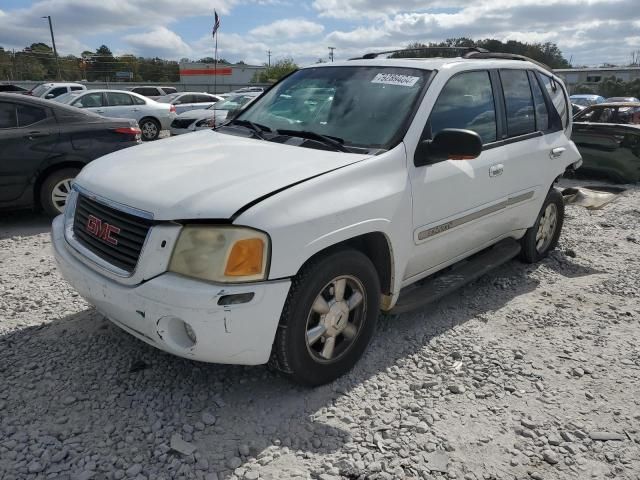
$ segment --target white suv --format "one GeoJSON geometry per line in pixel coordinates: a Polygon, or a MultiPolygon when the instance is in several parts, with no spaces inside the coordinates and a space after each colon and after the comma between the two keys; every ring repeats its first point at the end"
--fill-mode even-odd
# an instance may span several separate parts
{"type": "Polygon", "coordinates": [[[556,246],[563,222],[563,198],[552,185],[567,169],[580,167],[581,158],[570,138],[572,124],[567,93],[560,79],[538,64],[472,51],[457,59],[379,59],[374,55],[346,62],[311,66],[286,77],[229,123],[217,128],[113,153],[88,165],[79,173],[65,213],[53,222],[54,251],[63,276],[102,313],[135,337],[173,354],[200,361],[242,364],[270,363],[297,382],[313,386],[333,380],[356,364],[373,335],[379,311],[398,312],[422,306],[517,255],[527,262],[536,262],[556,246]]]}
{"type": "Polygon", "coordinates": [[[33,96],[48,99],[52,99],[70,92],[84,91],[88,90],[84,84],[73,83],[51,82],[53,83],[43,83],[36,86],[30,90],[27,94],[33,96]]]}

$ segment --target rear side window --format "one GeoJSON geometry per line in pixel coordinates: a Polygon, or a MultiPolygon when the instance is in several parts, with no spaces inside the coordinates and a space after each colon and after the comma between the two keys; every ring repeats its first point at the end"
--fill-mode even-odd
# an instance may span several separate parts
{"type": "Polygon", "coordinates": [[[565,95],[564,90],[560,84],[548,76],[538,72],[537,74],[548,94],[554,106],[562,121],[562,125],[566,128],[568,125],[569,117],[567,101],[565,95]]]}
{"type": "Polygon", "coordinates": [[[500,76],[502,83],[505,100],[505,105],[507,120],[507,132],[509,137],[514,137],[534,132],[536,128],[535,121],[533,100],[526,70],[500,70],[500,76]]]}
{"type": "Polygon", "coordinates": [[[16,110],[15,105],[11,103],[4,102],[0,102],[0,129],[13,128],[17,127],[16,110]]]}
{"type": "Polygon", "coordinates": [[[176,100],[181,104],[184,104],[195,103],[194,95],[183,95],[177,98],[176,100]]]}
{"type": "Polygon", "coordinates": [[[163,87],[163,89],[162,89],[165,93],[166,94],[170,94],[177,93],[177,89],[176,88],[168,87],[163,87]]]}
{"type": "Polygon", "coordinates": [[[207,95],[203,95],[202,94],[198,95],[193,95],[194,99],[194,103],[209,103],[213,101],[214,99],[211,97],[207,95]]]}
{"type": "Polygon", "coordinates": [[[533,94],[535,109],[536,130],[543,132],[549,130],[550,126],[549,117],[547,107],[541,87],[534,74],[529,77],[533,94]]]}
{"type": "Polygon", "coordinates": [[[138,93],[145,96],[156,96],[161,95],[156,88],[150,87],[137,87],[132,90],[133,92],[138,93]]]}
{"type": "Polygon", "coordinates": [[[135,96],[132,96],[133,102],[137,105],[146,105],[146,102],[142,99],[135,96]]]}
{"type": "Polygon", "coordinates": [[[447,128],[469,129],[479,134],[484,144],[496,141],[496,126],[495,105],[489,73],[485,71],[472,71],[458,74],[451,78],[442,90],[432,110],[429,120],[432,138],[440,131],[447,128]]]}
{"type": "Polygon", "coordinates": [[[71,86],[71,91],[77,91],[84,90],[84,88],[77,86],[71,86]]]}
{"type": "Polygon", "coordinates": [[[45,109],[28,105],[22,105],[18,104],[16,108],[17,116],[18,126],[23,127],[31,125],[44,120],[47,116],[45,109]]]}
{"type": "Polygon", "coordinates": [[[106,95],[109,106],[126,106],[133,105],[132,97],[126,93],[112,92],[107,92],[106,95]]]}

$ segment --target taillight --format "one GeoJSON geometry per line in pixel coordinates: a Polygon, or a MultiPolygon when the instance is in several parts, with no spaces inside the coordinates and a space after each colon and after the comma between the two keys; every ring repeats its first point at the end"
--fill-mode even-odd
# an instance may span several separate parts
{"type": "Polygon", "coordinates": [[[169,109],[170,113],[176,113],[176,107],[174,105],[170,105],[169,109]]]}
{"type": "Polygon", "coordinates": [[[114,129],[115,134],[116,133],[132,135],[139,135],[141,134],[141,130],[139,128],[135,127],[120,127],[122,128],[118,128],[114,129]]]}

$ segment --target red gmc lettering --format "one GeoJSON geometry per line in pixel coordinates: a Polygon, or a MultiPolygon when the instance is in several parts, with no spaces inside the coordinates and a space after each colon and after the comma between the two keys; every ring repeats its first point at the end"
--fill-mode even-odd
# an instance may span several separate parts
{"type": "Polygon", "coordinates": [[[92,215],[89,215],[86,225],[86,231],[94,236],[99,238],[113,245],[117,245],[118,241],[111,235],[120,233],[120,228],[111,225],[92,215]]]}

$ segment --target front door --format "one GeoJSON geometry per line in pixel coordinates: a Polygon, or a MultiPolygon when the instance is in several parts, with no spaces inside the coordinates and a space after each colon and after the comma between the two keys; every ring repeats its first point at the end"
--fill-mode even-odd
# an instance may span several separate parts
{"type": "Polygon", "coordinates": [[[490,73],[485,70],[463,72],[453,76],[444,86],[431,112],[423,133],[423,139],[431,139],[437,133],[446,128],[459,128],[473,130],[482,137],[484,148],[480,156],[471,160],[447,160],[428,165],[416,167],[413,163],[413,152],[410,152],[410,178],[413,196],[414,252],[405,274],[405,282],[408,283],[481,246],[487,245],[505,230],[503,208],[509,198],[511,181],[515,173],[505,168],[506,157],[502,148],[494,148],[498,143],[498,128],[496,118],[496,101],[490,73]]]}

